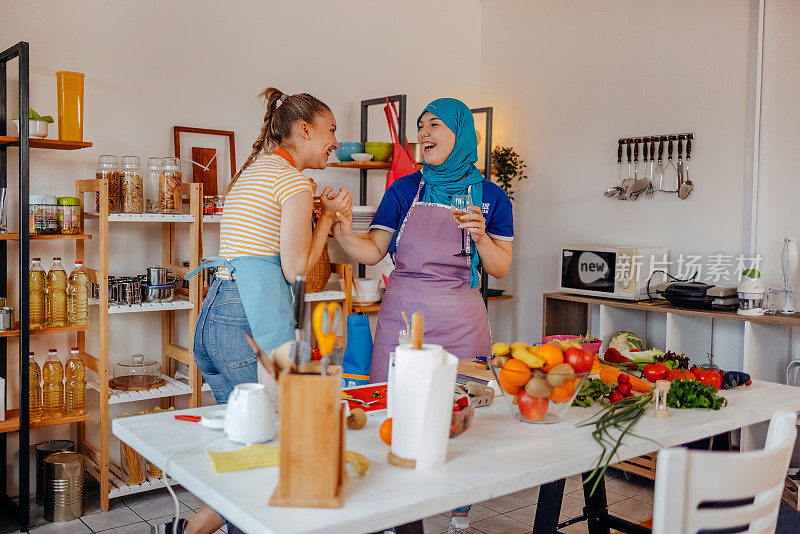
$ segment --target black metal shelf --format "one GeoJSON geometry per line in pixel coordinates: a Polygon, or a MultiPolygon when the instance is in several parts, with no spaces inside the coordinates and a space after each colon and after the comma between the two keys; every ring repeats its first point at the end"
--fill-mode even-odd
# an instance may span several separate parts
{"type": "MultiPolygon", "coordinates": [[[[20,323],[19,348],[19,395],[18,468],[19,478],[18,482],[19,496],[17,505],[8,494],[7,473],[0,477],[0,494],[3,500],[3,504],[16,519],[22,530],[26,530],[30,522],[30,442],[29,393],[29,380],[27,360],[29,349],[29,299],[21,297],[29,295],[29,278],[26,274],[30,260],[29,255],[30,240],[28,219],[29,207],[30,150],[31,143],[28,120],[19,120],[19,140],[12,145],[19,147],[18,165],[18,201],[19,227],[18,268],[19,298],[18,313],[20,323]]],[[[6,136],[7,112],[7,64],[14,59],[18,59],[18,106],[20,117],[26,116],[29,105],[29,42],[20,42],[0,53],[0,136],[6,136]]],[[[0,263],[3,267],[0,271],[0,296],[7,297],[8,265],[7,239],[0,242],[0,263]]],[[[13,144],[0,144],[0,187],[7,187],[8,162],[7,147],[13,144]]],[[[0,372],[8,384],[8,369],[7,338],[1,338],[0,343],[0,372]]],[[[0,455],[8,466],[7,434],[0,435],[0,455]]]]}
{"type": "MultiPolygon", "coordinates": [[[[8,187],[8,147],[18,149],[18,234],[7,234],[0,242],[0,297],[6,297],[8,289],[8,241],[19,242],[17,276],[20,297],[18,307],[19,411],[7,411],[13,418],[0,434],[0,457],[9,466],[7,435],[16,431],[18,438],[18,498],[16,503],[8,493],[8,469],[0,477],[0,508],[5,508],[18,522],[21,530],[27,530],[30,523],[30,452],[29,376],[28,355],[30,343],[29,304],[29,270],[30,262],[29,205],[30,149],[73,150],[90,147],[93,143],[30,138],[29,124],[28,120],[19,120],[19,137],[7,136],[8,101],[7,87],[8,63],[16,59],[18,63],[18,108],[21,117],[28,113],[30,99],[29,42],[20,42],[0,53],[0,187],[8,187]]],[[[7,335],[0,338],[0,374],[9,386],[7,335]]],[[[86,239],[92,236],[80,235],[76,236],[47,236],[46,238],[86,239]]],[[[7,194],[6,199],[7,204],[13,196],[7,194]]],[[[66,424],[74,421],[70,420],[57,423],[66,424]]],[[[89,416],[71,419],[84,420],[89,416]]]]}

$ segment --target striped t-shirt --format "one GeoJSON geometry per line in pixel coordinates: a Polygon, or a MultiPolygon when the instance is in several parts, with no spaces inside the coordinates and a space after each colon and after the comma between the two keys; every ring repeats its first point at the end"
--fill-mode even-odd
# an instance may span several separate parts
{"type": "MultiPolygon", "coordinates": [[[[297,170],[282,156],[276,154],[262,155],[247,167],[239,177],[230,192],[226,195],[220,230],[220,256],[226,260],[248,255],[276,255],[280,253],[280,227],[282,207],[287,200],[296,194],[306,191],[312,192],[312,181],[297,170]]],[[[228,278],[227,269],[222,266],[216,273],[221,278],[228,278]]]]}

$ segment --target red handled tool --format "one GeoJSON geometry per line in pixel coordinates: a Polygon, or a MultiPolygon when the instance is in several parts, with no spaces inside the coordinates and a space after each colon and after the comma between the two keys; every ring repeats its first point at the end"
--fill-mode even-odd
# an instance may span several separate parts
{"type": "Polygon", "coordinates": [[[176,415],[173,417],[177,420],[185,421],[190,422],[198,422],[202,419],[201,418],[200,416],[190,415],[176,415]]]}

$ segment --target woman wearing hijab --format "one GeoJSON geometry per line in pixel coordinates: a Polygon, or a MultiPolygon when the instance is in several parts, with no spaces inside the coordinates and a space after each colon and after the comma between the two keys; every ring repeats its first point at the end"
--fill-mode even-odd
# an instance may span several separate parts
{"type": "MultiPolygon", "coordinates": [[[[424,151],[423,170],[396,180],[386,192],[372,221],[369,234],[363,238],[354,235],[350,216],[340,216],[333,228],[334,236],[346,252],[361,264],[376,265],[389,251],[396,265],[390,276],[380,309],[374,343],[371,380],[378,383],[387,379],[389,353],[398,345],[398,332],[407,328],[401,313],[423,312],[426,342],[438,344],[462,360],[491,354],[491,341],[487,312],[479,291],[481,269],[496,278],[507,276],[512,258],[513,220],[511,204],[506,194],[499,186],[484,178],[477,167],[477,138],[472,113],[463,102],[448,97],[432,101],[419,116],[417,138],[424,151]],[[463,194],[470,195],[472,206],[457,224],[451,211],[452,196],[463,194]],[[463,228],[470,234],[466,244],[467,256],[460,256],[463,228]]],[[[467,533],[469,505],[453,511],[449,530],[451,534],[467,533]]]]}

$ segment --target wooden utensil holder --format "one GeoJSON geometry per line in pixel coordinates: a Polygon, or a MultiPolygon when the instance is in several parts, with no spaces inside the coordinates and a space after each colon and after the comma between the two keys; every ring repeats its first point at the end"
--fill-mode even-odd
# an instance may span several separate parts
{"type": "Polygon", "coordinates": [[[269,502],[271,506],[328,508],[341,508],[346,475],[345,464],[345,410],[341,398],[341,367],[329,366],[327,375],[311,374],[289,374],[282,376],[279,383],[280,393],[280,453],[279,482],[269,502]]]}

